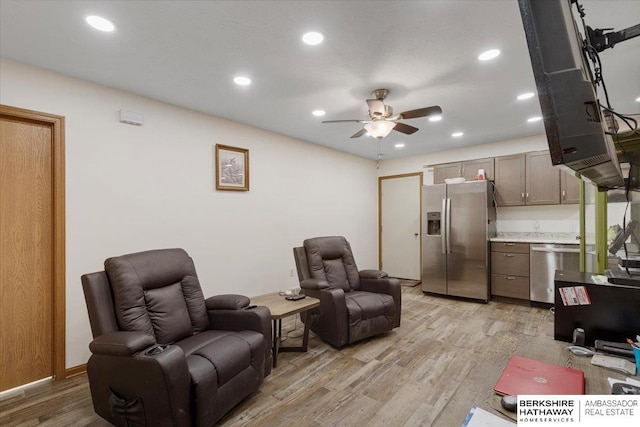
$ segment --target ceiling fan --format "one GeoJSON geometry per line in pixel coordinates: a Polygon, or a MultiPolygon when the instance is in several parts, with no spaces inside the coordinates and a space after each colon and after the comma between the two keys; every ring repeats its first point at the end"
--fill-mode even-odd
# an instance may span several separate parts
{"type": "Polygon", "coordinates": [[[385,105],[383,101],[390,92],[386,89],[377,89],[372,92],[373,99],[367,99],[369,120],[334,120],[322,121],[322,123],[356,122],[365,124],[364,128],[352,135],[351,138],[356,138],[368,133],[370,135],[380,140],[385,137],[393,130],[409,135],[418,131],[419,129],[413,126],[400,122],[402,120],[439,115],[443,112],[439,106],[434,106],[406,111],[393,116],[393,109],[389,105],[385,105]]]}

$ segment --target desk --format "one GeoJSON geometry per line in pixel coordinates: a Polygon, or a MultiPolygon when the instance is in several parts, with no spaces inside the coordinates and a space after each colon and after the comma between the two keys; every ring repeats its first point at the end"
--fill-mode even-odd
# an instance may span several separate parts
{"type": "Polygon", "coordinates": [[[308,311],[314,308],[319,307],[320,303],[319,299],[307,296],[306,298],[295,301],[287,300],[278,293],[271,293],[250,298],[251,304],[260,305],[268,307],[270,311],[273,324],[272,341],[273,349],[273,366],[276,367],[277,361],[277,356],[279,352],[307,352],[309,332],[312,320],[307,318],[308,311]],[[303,318],[304,328],[301,346],[281,346],[282,328],[281,320],[285,317],[298,314],[299,312],[303,318]]]}

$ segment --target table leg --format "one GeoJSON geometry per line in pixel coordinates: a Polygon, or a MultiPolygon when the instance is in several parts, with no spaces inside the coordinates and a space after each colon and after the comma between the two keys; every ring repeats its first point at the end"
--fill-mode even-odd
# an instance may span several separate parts
{"type": "Polygon", "coordinates": [[[277,357],[280,349],[281,339],[281,319],[273,319],[273,341],[272,345],[273,351],[272,349],[273,357],[273,367],[275,368],[277,364],[277,357]]]}

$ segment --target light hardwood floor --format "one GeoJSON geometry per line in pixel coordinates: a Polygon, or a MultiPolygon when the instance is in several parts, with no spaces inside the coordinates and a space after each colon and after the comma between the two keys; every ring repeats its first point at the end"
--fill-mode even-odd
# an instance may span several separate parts
{"type": "MultiPolygon", "coordinates": [[[[496,404],[493,386],[510,356],[515,354],[586,371],[586,394],[609,394],[606,377],[624,378],[620,374],[592,366],[589,359],[571,355],[566,349],[566,343],[553,341],[553,315],[549,310],[495,302],[485,304],[424,295],[419,287],[403,287],[402,326],[388,334],[339,350],[333,348],[321,341],[312,333],[308,353],[280,353],[276,368],[257,392],[247,398],[220,421],[221,426],[429,426],[455,427],[460,426],[471,406],[475,405],[495,413],[491,406],[496,404]]],[[[108,424],[93,413],[86,375],[81,375],[64,381],[40,385],[0,400],[0,426],[104,426],[108,424]]],[[[300,321],[291,316],[283,322],[284,331],[289,332],[291,341],[302,332],[300,321]]]]}

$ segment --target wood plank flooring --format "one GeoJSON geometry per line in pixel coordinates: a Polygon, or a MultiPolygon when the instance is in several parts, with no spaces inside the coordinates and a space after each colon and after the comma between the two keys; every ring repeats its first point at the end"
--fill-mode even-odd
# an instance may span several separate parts
{"type": "MultiPolygon", "coordinates": [[[[565,343],[553,341],[553,315],[550,310],[496,302],[485,304],[424,295],[420,286],[403,288],[402,326],[388,334],[339,350],[324,343],[311,332],[308,353],[280,353],[276,368],[259,389],[231,411],[218,424],[222,426],[424,426],[453,427],[461,425],[472,404],[496,414],[493,387],[510,356],[515,354],[586,371],[586,394],[609,394],[606,377],[623,378],[620,374],[590,365],[590,358],[581,358],[568,353],[565,343]]],[[[110,425],[94,414],[85,374],[67,380],[39,385],[0,400],[0,426],[103,426],[110,425]]],[[[302,324],[295,316],[283,320],[283,330],[293,342],[302,334],[302,324]]]]}

